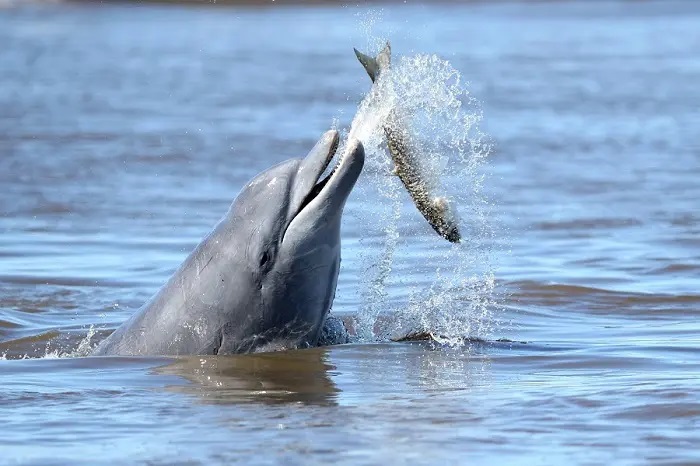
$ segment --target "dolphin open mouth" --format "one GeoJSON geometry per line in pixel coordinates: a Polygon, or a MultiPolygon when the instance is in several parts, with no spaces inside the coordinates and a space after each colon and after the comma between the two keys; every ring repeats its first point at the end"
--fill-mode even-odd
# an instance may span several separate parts
{"type": "Polygon", "coordinates": [[[343,158],[344,157],[336,157],[339,158],[329,174],[319,181],[318,180],[326,170],[334,158],[339,145],[339,139],[335,137],[321,170],[318,175],[316,183],[311,190],[306,196],[299,207],[298,213],[302,211],[313,199],[317,197],[330,180],[331,178],[336,172],[343,158]]]}
{"type": "Polygon", "coordinates": [[[356,140],[348,141],[341,150],[341,154],[337,156],[338,142],[336,137],[326,159],[321,166],[313,186],[302,202],[297,215],[301,214],[310,204],[315,203],[314,209],[322,209],[329,215],[335,207],[340,211],[357,180],[364,164],[364,150],[360,142],[356,140]],[[321,177],[335,157],[337,161],[327,176],[321,177]]]}
{"type": "Polygon", "coordinates": [[[342,154],[336,155],[339,144],[338,131],[333,130],[326,133],[311,151],[307,157],[301,160],[295,180],[294,191],[290,208],[290,219],[283,237],[283,242],[286,237],[287,233],[294,225],[313,224],[326,224],[333,223],[335,218],[339,218],[346,200],[359,176],[364,164],[364,150],[361,143],[356,140],[348,141],[341,150],[342,154]],[[324,175],[334,158],[337,161],[326,177],[324,175]]]}

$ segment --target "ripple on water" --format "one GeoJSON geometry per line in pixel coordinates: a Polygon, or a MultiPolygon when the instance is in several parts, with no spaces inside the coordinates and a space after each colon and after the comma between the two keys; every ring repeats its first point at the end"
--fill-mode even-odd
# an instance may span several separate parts
{"type": "MultiPolygon", "coordinates": [[[[425,464],[462,462],[516,464],[700,463],[698,414],[700,267],[698,128],[700,11],[696,2],[566,2],[385,6],[384,19],[347,8],[184,8],[160,5],[134,9],[118,5],[19,5],[0,14],[0,36],[6,64],[0,73],[0,352],[1,456],[30,464],[155,463],[425,464]],[[483,128],[495,141],[493,157],[471,177],[446,176],[445,185],[466,196],[479,181],[489,201],[459,212],[488,249],[494,262],[486,264],[475,255],[454,254],[432,231],[400,189],[393,198],[371,189],[356,189],[346,204],[343,228],[343,262],[334,312],[352,318],[366,302],[358,291],[373,280],[377,258],[387,258],[386,213],[397,220],[389,234],[398,236],[384,283],[383,319],[429,311],[436,320],[455,309],[469,315],[469,302],[452,282],[430,294],[437,269],[479,275],[496,264],[493,286],[505,296],[506,305],[490,308],[483,328],[466,319],[474,335],[493,339],[462,346],[380,342],[282,354],[216,358],[93,358],[80,356],[148,299],[226,210],[242,185],[255,173],[289,157],[300,157],[331,124],[347,128],[370,84],[350,48],[369,49],[359,22],[375,22],[378,35],[391,37],[396,54],[437,53],[466,78],[473,96],[483,103],[483,128]],[[478,230],[484,219],[498,228],[478,230]]],[[[381,164],[368,163],[361,180],[394,189],[381,164]]]]}

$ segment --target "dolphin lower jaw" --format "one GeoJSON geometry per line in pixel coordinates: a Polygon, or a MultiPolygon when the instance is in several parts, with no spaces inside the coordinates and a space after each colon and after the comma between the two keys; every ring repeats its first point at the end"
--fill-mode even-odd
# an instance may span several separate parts
{"type": "Polygon", "coordinates": [[[334,227],[339,231],[340,225],[340,219],[344,205],[361,172],[364,162],[364,149],[359,141],[355,140],[349,143],[331,173],[313,187],[302,204],[301,208],[288,225],[282,240],[284,242],[292,239],[287,237],[294,236],[293,232],[298,228],[302,229],[307,228],[312,224],[319,230],[334,227]]]}
{"type": "Polygon", "coordinates": [[[364,150],[362,145],[358,140],[354,139],[349,142],[334,169],[325,181],[318,194],[317,198],[330,198],[337,203],[336,207],[341,209],[360,175],[364,162],[364,150]]]}
{"type": "Polygon", "coordinates": [[[322,175],[332,160],[338,147],[339,141],[338,131],[333,130],[327,131],[305,158],[300,161],[295,178],[295,183],[294,190],[291,197],[290,210],[290,215],[293,216],[299,213],[311,197],[318,194],[317,186],[322,175]]]}

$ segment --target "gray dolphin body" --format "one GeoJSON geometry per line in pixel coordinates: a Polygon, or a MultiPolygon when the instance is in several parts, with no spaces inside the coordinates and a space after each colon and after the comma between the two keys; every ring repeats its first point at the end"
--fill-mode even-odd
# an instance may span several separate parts
{"type": "Polygon", "coordinates": [[[340,224],[344,205],[363,167],[365,151],[358,141],[351,142],[330,175],[319,182],[321,176],[333,157],[338,144],[338,132],[328,131],[305,158],[286,161],[260,174],[245,186],[223,218],[195,249],[157,294],[94,350],[93,355],[185,355],[259,352],[316,346],[335,294],[340,262],[340,224]]]}

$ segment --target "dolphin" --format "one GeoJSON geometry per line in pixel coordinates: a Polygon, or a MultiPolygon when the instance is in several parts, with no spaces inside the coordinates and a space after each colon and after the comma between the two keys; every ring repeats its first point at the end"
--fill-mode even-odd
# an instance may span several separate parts
{"type": "Polygon", "coordinates": [[[327,177],[320,179],[333,158],[338,145],[338,131],[326,132],[305,158],[286,161],[257,175],[241,191],[224,217],[199,244],[164,286],[128,320],[95,348],[92,355],[213,355],[260,352],[312,347],[317,345],[335,294],[340,262],[340,225],[344,205],[361,172],[364,162],[364,148],[358,140],[351,140],[335,167],[327,177]]]}

